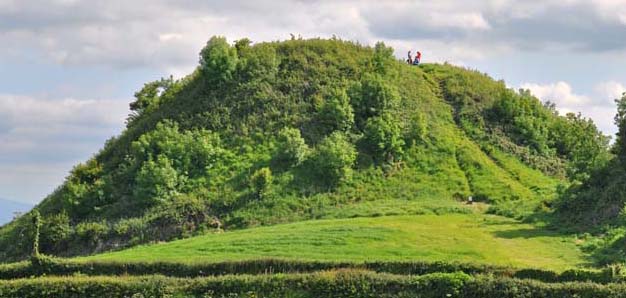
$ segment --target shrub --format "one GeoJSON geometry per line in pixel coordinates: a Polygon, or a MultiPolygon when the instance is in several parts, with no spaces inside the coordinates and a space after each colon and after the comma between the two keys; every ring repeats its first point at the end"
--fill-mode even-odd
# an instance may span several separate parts
{"type": "Polygon", "coordinates": [[[237,66],[238,58],[236,48],[230,46],[224,37],[213,36],[207,43],[200,53],[200,68],[206,75],[209,81],[218,83],[230,80],[237,66]]]}
{"type": "Polygon", "coordinates": [[[400,126],[392,116],[387,113],[380,116],[369,118],[367,121],[364,131],[363,143],[368,151],[374,156],[375,161],[382,163],[384,162],[391,163],[401,157],[403,153],[404,140],[402,138],[402,134],[400,126]]]}
{"type": "Polygon", "coordinates": [[[83,222],[79,223],[76,227],[76,232],[77,236],[86,241],[91,245],[97,244],[104,236],[108,234],[109,228],[106,222],[102,221],[103,222],[83,222]]]}
{"type": "Polygon", "coordinates": [[[318,112],[319,116],[318,117],[324,132],[329,133],[337,130],[338,131],[347,132],[354,126],[354,114],[352,106],[350,104],[350,100],[345,90],[343,89],[332,89],[328,97],[318,112]]]}
{"type": "Polygon", "coordinates": [[[136,186],[134,192],[135,197],[146,205],[152,205],[157,202],[163,202],[170,199],[173,195],[177,194],[177,190],[179,189],[182,179],[179,178],[178,173],[173,167],[171,162],[165,155],[160,155],[154,160],[149,160],[143,164],[135,179],[135,184],[136,186]]]}
{"type": "Polygon", "coordinates": [[[381,76],[375,75],[367,75],[358,83],[352,86],[352,87],[349,91],[350,99],[355,112],[356,123],[359,128],[363,128],[366,122],[370,117],[382,115],[383,112],[392,110],[400,101],[400,97],[396,89],[395,89],[388,83],[383,80],[381,76]]]}
{"type": "Polygon", "coordinates": [[[310,160],[310,167],[313,169],[316,180],[322,182],[325,186],[332,187],[336,186],[341,181],[350,179],[353,166],[356,160],[357,152],[352,144],[343,133],[335,132],[323,139],[317,147],[310,160]]]}
{"type": "Polygon", "coordinates": [[[53,250],[55,247],[57,245],[63,241],[69,239],[73,231],[70,222],[70,218],[66,212],[60,212],[62,213],[55,214],[48,216],[43,219],[43,224],[41,228],[41,235],[40,240],[41,250],[44,252],[53,250]]]}
{"type": "Polygon", "coordinates": [[[309,150],[307,145],[301,135],[300,130],[293,128],[287,128],[282,129],[279,133],[277,142],[278,142],[276,151],[274,155],[274,161],[278,166],[285,167],[290,167],[299,165],[304,161],[309,150]]]}
{"type": "Polygon", "coordinates": [[[255,195],[259,199],[263,199],[268,195],[270,191],[273,178],[271,170],[267,166],[258,170],[253,173],[250,179],[250,183],[255,195]]]}

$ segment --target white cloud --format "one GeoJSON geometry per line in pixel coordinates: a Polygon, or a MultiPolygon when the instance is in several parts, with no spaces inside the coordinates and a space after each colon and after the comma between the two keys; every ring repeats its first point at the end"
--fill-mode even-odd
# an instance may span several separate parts
{"type": "Polygon", "coordinates": [[[42,198],[53,190],[55,185],[59,183],[74,164],[85,160],[100,149],[105,140],[119,133],[123,125],[123,121],[128,113],[127,102],[122,100],[103,100],[51,99],[12,95],[0,95],[0,188],[0,196],[34,202],[42,198]]]}
{"type": "MultiPolygon", "coordinates": [[[[294,1],[192,1],[174,2],[162,0],[114,1],[88,1],[70,0],[48,1],[5,1],[0,1],[0,39],[3,45],[0,54],[5,57],[20,55],[20,49],[27,47],[39,52],[43,59],[53,59],[56,63],[76,65],[104,65],[120,67],[158,66],[162,69],[181,68],[188,69],[197,62],[197,52],[211,35],[224,35],[230,38],[250,37],[254,40],[272,40],[289,38],[289,33],[300,34],[306,37],[337,35],[344,38],[369,43],[378,39],[394,40],[406,43],[440,42],[443,53],[448,45],[490,55],[494,50],[511,49],[584,49],[589,51],[624,50],[626,46],[626,28],[623,21],[626,15],[626,1],[604,0],[588,1],[576,0],[520,1],[502,0],[460,2],[456,1],[294,1]]],[[[447,60],[465,60],[454,53],[444,54],[447,60]]]]}
{"type": "Polygon", "coordinates": [[[595,88],[596,92],[600,95],[603,100],[604,98],[604,103],[611,106],[614,106],[614,100],[622,97],[623,93],[626,92],[626,87],[622,84],[618,82],[614,81],[608,81],[597,84],[595,88]]]}
{"type": "Polygon", "coordinates": [[[587,97],[583,95],[574,94],[571,87],[568,83],[561,81],[549,84],[543,84],[525,83],[521,85],[521,88],[530,90],[537,97],[545,101],[550,101],[557,104],[557,106],[566,109],[573,107],[581,107],[588,104],[592,101],[587,97]]]}
{"type": "Polygon", "coordinates": [[[614,81],[603,82],[596,84],[594,94],[588,95],[576,94],[568,83],[559,80],[559,82],[547,84],[525,83],[520,86],[523,89],[528,89],[534,95],[543,101],[550,101],[556,104],[558,110],[562,113],[580,113],[584,116],[593,119],[597,126],[606,134],[611,135],[616,132],[616,128],[613,122],[613,117],[615,113],[615,105],[613,100],[622,94],[626,89],[621,83],[614,81]]]}

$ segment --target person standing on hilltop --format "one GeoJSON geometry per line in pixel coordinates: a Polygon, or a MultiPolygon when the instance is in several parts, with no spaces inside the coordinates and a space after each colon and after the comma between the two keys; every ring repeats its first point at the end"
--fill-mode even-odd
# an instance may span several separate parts
{"type": "Polygon", "coordinates": [[[408,53],[408,57],[407,62],[410,66],[413,62],[413,60],[411,51],[409,49],[408,53]]]}
{"type": "Polygon", "coordinates": [[[419,51],[417,51],[415,58],[413,61],[413,65],[419,65],[421,58],[421,52],[419,51]]]}

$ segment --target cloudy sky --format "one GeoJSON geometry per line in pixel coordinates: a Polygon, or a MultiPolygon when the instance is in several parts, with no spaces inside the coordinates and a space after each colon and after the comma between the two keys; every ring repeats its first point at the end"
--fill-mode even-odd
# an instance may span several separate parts
{"type": "Polygon", "coordinates": [[[35,203],[59,185],[73,165],[88,158],[100,148],[105,140],[121,132],[133,93],[145,82],[172,74],[176,77],[189,73],[198,62],[197,54],[211,35],[223,35],[232,41],[245,36],[255,41],[288,39],[291,33],[305,37],[338,37],[370,44],[381,40],[394,47],[398,56],[402,58],[409,49],[422,51],[424,62],[449,62],[485,72],[515,88],[528,88],[541,99],[554,101],[562,111],[579,111],[595,120],[603,131],[613,135],[614,99],[626,89],[626,0],[568,0],[516,1],[504,0],[482,1],[349,1],[260,0],[250,1],[82,0],[0,0],[0,197],[35,203]]]}

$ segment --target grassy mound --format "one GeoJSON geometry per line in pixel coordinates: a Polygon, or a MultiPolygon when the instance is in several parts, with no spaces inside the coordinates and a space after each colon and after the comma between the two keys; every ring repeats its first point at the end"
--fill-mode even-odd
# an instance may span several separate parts
{"type": "MultiPolygon", "coordinates": [[[[526,92],[517,92],[479,72],[448,65],[409,66],[393,57],[393,50],[380,43],[373,48],[339,40],[297,40],[253,44],[244,39],[232,45],[215,36],[200,53],[200,65],[192,74],[179,80],[170,78],[148,83],[135,95],[125,132],[111,140],[91,159],[75,167],[64,183],[35,208],[43,216],[38,248],[43,253],[60,256],[84,255],[143,244],[178,239],[224,229],[229,230],[315,219],[408,214],[443,214],[468,213],[459,203],[469,196],[490,205],[488,212],[515,218],[537,218],[550,208],[557,186],[584,175],[604,158],[606,141],[593,124],[575,115],[562,116],[526,92]]],[[[0,261],[24,260],[32,250],[37,233],[30,213],[0,229],[0,261]]]]}

